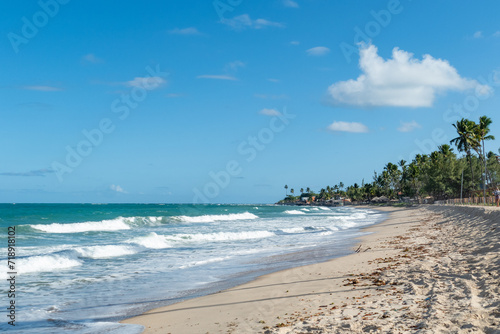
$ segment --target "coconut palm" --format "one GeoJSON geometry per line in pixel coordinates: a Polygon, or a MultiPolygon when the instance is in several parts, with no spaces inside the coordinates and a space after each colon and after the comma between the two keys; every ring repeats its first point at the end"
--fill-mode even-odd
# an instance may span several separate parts
{"type": "Polygon", "coordinates": [[[476,134],[476,130],[477,124],[474,122],[464,118],[460,119],[462,120],[456,122],[456,124],[452,124],[455,128],[457,132],[458,136],[450,141],[450,144],[455,144],[457,148],[460,152],[465,152],[470,165],[471,173],[471,178],[472,186],[474,183],[474,176],[471,155],[471,151],[476,149],[479,145],[476,134]]]}
{"type": "MultiPolygon", "coordinates": [[[[482,145],[482,149],[481,151],[481,146],[479,146],[480,148],[479,152],[482,159],[485,164],[485,175],[487,175],[486,164],[486,158],[484,142],[486,140],[493,140],[496,138],[492,135],[487,135],[490,131],[489,126],[491,125],[492,121],[489,117],[485,116],[481,116],[479,120],[479,123],[476,128],[476,135],[477,139],[482,145]]],[[[485,185],[486,187],[486,183],[485,181],[485,185]]]]}
{"type": "Polygon", "coordinates": [[[284,187],[286,191],[286,197],[287,195],[288,185],[285,185],[284,187]]]}

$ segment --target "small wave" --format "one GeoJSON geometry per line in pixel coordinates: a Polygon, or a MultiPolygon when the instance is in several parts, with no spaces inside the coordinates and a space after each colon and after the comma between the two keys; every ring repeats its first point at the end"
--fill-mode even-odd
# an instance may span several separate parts
{"type": "Polygon", "coordinates": [[[64,224],[56,223],[44,225],[45,224],[28,225],[32,228],[41,231],[49,233],[78,233],[94,231],[108,231],[127,230],[132,228],[126,222],[126,218],[121,217],[111,220],[105,220],[97,222],[90,222],[74,223],[64,224]]]}
{"type": "Polygon", "coordinates": [[[313,232],[324,231],[328,231],[329,229],[325,227],[319,226],[320,227],[314,226],[307,226],[305,227],[295,227],[281,230],[283,231],[283,232],[291,234],[296,233],[313,232]]]}
{"type": "Polygon", "coordinates": [[[148,235],[134,238],[130,240],[126,241],[129,243],[134,243],[143,247],[151,249],[158,249],[171,248],[172,246],[171,242],[167,240],[166,236],[156,234],[156,233],[153,232],[148,235]]]}
{"type": "Polygon", "coordinates": [[[107,245],[103,246],[96,246],[84,247],[76,248],[75,251],[79,257],[83,257],[95,259],[102,259],[122,256],[127,255],[131,255],[137,253],[137,249],[131,246],[125,245],[107,245]]]}
{"type": "Polygon", "coordinates": [[[243,220],[247,220],[256,219],[260,217],[248,212],[243,213],[234,214],[218,215],[213,215],[191,216],[178,216],[172,218],[185,222],[200,223],[209,222],[222,221],[243,220]]]}
{"type": "Polygon", "coordinates": [[[180,269],[184,269],[192,267],[199,266],[212,263],[221,262],[230,258],[232,257],[228,256],[226,257],[221,257],[213,258],[205,260],[195,261],[188,263],[179,267],[180,269]]]}
{"type": "Polygon", "coordinates": [[[60,224],[62,223],[44,224],[37,224],[29,225],[31,228],[48,233],[80,233],[84,232],[107,231],[127,230],[137,226],[158,226],[162,224],[164,220],[164,216],[151,216],[147,217],[119,217],[114,219],[98,221],[92,221],[76,223],[60,224]]]}
{"type": "Polygon", "coordinates": [[[299,215],[304,215],[305,213],[305,212],[297,210],[288,210],[283,212],[286,214],[299,215]]]}
{"type": "Polygon", "coordinates": [[[327,207],[320,207],[322,206],[318,207],[318,209],[326,211],[331,211],[331,209],[327,207]]]}
{"type": "Polygon", "coordinates": [[[295,227],[293,228],[283,229],[281,230],[285,233],[293,234],[294,233],[300,233],[304,232],[304,228],[302,227],[295,227]]]}
{"type": "Polygon", "coordinates": [[[224,232],[204,234],[179,234],[169,237],[169,239],[177,241],[230,241],[237,240],[260,239],[275,236],[275,233],[268,231],[250,231],[248,232],[224,232]]]}
{"type": "Polygon", "coordinates": [[[56,270],[61,269],[65,269],[82,265],[81,261],[74,257],[62,255],[44,255],[40,256],[34,256],[26,258],[18,259],[17,263],[18,273],[22,274],[38,272],[44,272],[56,270]]]}

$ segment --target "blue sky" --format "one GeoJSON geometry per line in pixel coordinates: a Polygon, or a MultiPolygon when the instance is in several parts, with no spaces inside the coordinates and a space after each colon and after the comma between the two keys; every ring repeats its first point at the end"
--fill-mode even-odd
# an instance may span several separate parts
{"type": "MultiPolygon", "coordinates": [[[[380,171],[387,162],[410,161],[416,153],[428,153],[455,137],[452,123],[463,117],[476,120],[484,114],[492,118],[491,134],[500,139],[500,30],[498,1],[438,1],[337,1],[316,0],[123,1],[119,4],[99,1],[38,0],[0,4],[1,117],[0,202],[188,202],[270,203],[284,197],[284,185],[297,189],[309,187],[315,190],[342,182],[347,185],[372,180],[373,171],[380,171]]],[[[499,140],[487,142],[487,149],[498,153],[499,140]]]]}

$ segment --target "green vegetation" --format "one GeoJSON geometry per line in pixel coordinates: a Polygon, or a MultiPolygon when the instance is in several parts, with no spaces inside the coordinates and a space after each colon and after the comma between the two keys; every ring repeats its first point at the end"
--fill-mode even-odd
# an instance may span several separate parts
{"type": "Polygon", "coordinates": [[[429,196],[437,200],[452,198],[468,197],[490,195],[500,181],[500,157],[493,152],[485,152],[484,141],[496,139],[489,132],[489,127],[492,122],[489,117],[481,116],[478,123],[464,118],[454,124],[458,136],[450,141],[463,156],[459,156],[454,152],[454,148],[447,144],[440,145],[435,152],[428,154],[419,154],[410,162],[402,160],[395,164],[390,162],[386,164],[381,172],[375,172],[371,183],[366,183],[362,181],[361,185],[355,184],[347,187],[344,191],[344,184],[341,182],[333,187],[329,186],[320,190],[319,194],[312,193],[308,186],[306,194],[301,188],[301,196],[297,196],[289,195],[279,203],[286,203],[295,202],[307,196],[310,203],[314,195],[314,201],[318,202],[333,199],[347,198],[353,201],[370,201],[374,198],[383,196],[389,200],[406,198],[411,199],[420,199],[429,196]]]}

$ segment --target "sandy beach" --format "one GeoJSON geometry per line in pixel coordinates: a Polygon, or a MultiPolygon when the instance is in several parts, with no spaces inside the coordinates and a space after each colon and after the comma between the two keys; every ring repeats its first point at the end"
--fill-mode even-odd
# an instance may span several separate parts
{"type": "Polygon", "coordinates": [[[156,309],[122,322],[143,325],[147,333],[388,333],[500,333],[500,243],[500,210],[493,207],[420,206],[411,208],[379,208],[390,213],[388,220],[363,230],[370,233],[360,238],[356,253],[326,262],[286,270],[263,276],[251,282],[221,292],[156,309]]]}

